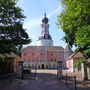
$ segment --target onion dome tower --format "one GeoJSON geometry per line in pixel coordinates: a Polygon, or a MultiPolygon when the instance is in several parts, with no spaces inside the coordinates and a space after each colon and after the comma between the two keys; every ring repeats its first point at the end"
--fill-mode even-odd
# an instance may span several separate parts
{"type": "Polygon", "coordinates": [[[53,46],[53,41],[51,35],[49,33],[49,26],[48,21],[49,23],[48,17],[47,19],[46,14],[45,12],[44,19],[43,17],[41,27],[42,29],[41,34],[38,39],[37,42],[37,46],[53,46]]]}
{"type": "Polygon", "coordinates": [[[69,56],[72,55],[73,51],[71,49],[69,44],[67,44],[64,51],[64,68],[67,68],[66,61],[69,56]]]}

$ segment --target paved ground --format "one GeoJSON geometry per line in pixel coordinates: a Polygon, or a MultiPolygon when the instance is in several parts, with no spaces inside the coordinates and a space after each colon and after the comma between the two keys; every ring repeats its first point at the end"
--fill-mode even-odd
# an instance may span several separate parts
{"type": "Polygon", "coordinates": [[[75,85],[73,76],[76,75],[77,77],[77,90],[90,90],[90,77],[89,75],[89,80],[87,81],[81,81],[81,74],[80,72],[78,73],[79,72],[75,73],[71,73],[63,70],[63,77],[65,77],[61,80],[57,80],[57,70],[37,70],[37,75],[36,73],[37,78],[35,78],[35,70],[32,70],[32,74],[28,75],[25,76],[23,80],[18,80],[18,79],[14,81],[13,82],[11,85],[9,84],[6,86],[2,88],[4,89],[0,89],[1,90],[21,90],[19,89],[24,90],[51,90],[49,89],[56,90],[75,90],[75,85]],[[68,79],[67,81],[68,85],[65,85],[66,81],[65,78],[66,72],[68,75],[68,79]]]}
{"type": "MultiPolygon", "coordinates": [[[[68,86],[65,85],[62,81],[58,81],[57,78],[56,73],[58,72],[55,70],[43,70],[45,71],[41,70],[39,70],[37,71],[38,75],[37,73],[37,78],[35,79],[34,77],[33,80],[30,78],[29,77],[23,80],[17,80],[10,85],[9,84],[6,88],[5,86],[3,89],[0,90],[70,90],[68,86]]],[[[33,76],[35,71],[31,71],[33,72],[33,76]]]]}
{"type": "Polygon", "coordinates": [[[9,86],[2,89],[0,90],[69,90],[63,83],[56,80],[18,80],[18,81],[14,83],[11,85],[9,85],[9,86]]]}
{"type": "Polygon", "coordinates": [[[75,84],[74,75],[76,75],[76,78],[77,90],[90,90],[90,75],[88,75],[88,80],[84,81],[82,81],[82,76],[81,72],[70,72],[63,70],[63,80],[61,81],[66,82],[65,77],[66,79],[66,72],[68,77],[67,76],[68,81],[67,79],[68,85],[68,86],[73,89],[70,90],[74,90],[75,84]]]}

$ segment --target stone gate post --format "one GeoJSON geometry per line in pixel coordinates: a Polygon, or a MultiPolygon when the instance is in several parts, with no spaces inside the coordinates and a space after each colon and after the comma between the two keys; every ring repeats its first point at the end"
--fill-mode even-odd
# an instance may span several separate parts
{"type": "Polygon", "coordinates": [[[81,69],[82,67],[82,80],[88,80],[87,70],[87,66],[86,62],[83,62],[82,65],[81,69]]]}
{"type": "Polygon", "coordinates": [[[61,79],[62,77],[62,61],[58,61],[58,74],[57,72],[58,76],[58,79],[61,79]]]}
{"type": "Polygon", "coordinates": [[[19,68],[18,77],[22,79],[23,77],[23,61],[19,61],[18,64],[19,64],[19,68]]]}

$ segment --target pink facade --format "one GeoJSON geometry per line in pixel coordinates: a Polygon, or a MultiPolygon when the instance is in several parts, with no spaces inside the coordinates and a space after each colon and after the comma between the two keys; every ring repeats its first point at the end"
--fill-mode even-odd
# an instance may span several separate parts
{"type": "Polygon", "coordinates": [[[37,68],[44,68],[42,69],[47,68],[57,68],[57,61],[62,61],[63,63],[63,68],[66,68],[66,58],[71,55],[71,51],[72,52],[69,46],[69,45],[68,43],[65,49],[63,47],[59,46],[53,46],[53,42],[52,37],[49,32],[49,23],[48,25],[49,20],[46,15],[46,14],[45,12],[44,18],[42,20],[41,29],[42,27],[41,33],[37,41],[37,46],[29,46],[25,48],[21,51],[21,56],[24,62],[24,66],[31,66],[32,68],[37,66],[37,68]]]}
{"type": "Polygon", "coordinates": [[[51,68],[55,68],[53,67],[57,68],[57,61],[63,61],[64,59],[64,49],[62,47],[56,46],[43,46],[45,47],[39,46],[30,46],[22,50],[21,55],[22,58],[25,63],[23,64],[27,66],[28,65],[30,65],[32,68],[32,64],[34,67],[36,62],[37,62],[39,66],[38,67],[42,65],[43,64],[44,66],[44,63],[46,67],[49,67],[50,64],[51,68]]]}

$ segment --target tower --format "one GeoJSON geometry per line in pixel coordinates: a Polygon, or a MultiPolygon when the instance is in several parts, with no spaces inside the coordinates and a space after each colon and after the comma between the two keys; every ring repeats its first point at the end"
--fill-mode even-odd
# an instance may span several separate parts
{"type": "Polygon", "coordinates": [[[42,29],[41,34],[38,39],[37,42],[37,46],[53,46],[53,41],[51,35],[49,33],[49,26],[48,21],[49,21],[47,17],[46,18],[46,14],[45,12],[44,19],[43,17],[41,27],[42,29]]]}
{"type": "Polygon", "coordinates": [[[71,55],[72,55],[73,52],[70,47],[69,44],[67,44],[64,51],[64,68],[68,67],[67,66],[66,63],[66,59],[71,55]]]}

